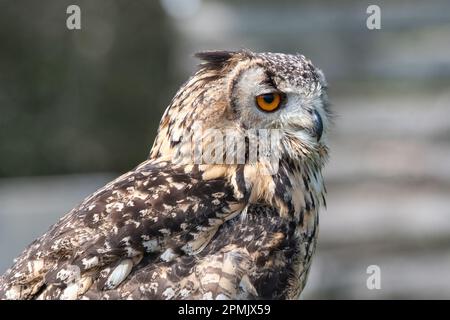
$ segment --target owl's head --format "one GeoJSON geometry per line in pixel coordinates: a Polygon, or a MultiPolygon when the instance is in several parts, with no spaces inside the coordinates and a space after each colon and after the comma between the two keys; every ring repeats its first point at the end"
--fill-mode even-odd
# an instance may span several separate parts
{"type": "Polygon", "coordinates": [[[174,150],[183,146],[185,141],[195,133],[195,124],[201,123],[202,130],[213,128],[222,132],[244,133],[249,130],[279,130],[281,136],[282,156],[294,159],[312,159],[316,163],[321,164],[327,153],[326,139],[330,121],[326,90],[326,83],[323,73],[302,55],[292,55],[277,53],[255,53],[245,50],[236,52],[228,51],[215,51],[199,53],[195,55],[203,61],[195,75],[178,91],[162,118],[157,138],[153,147],[150,157],[155,158],[173,155],[174,150]]]}

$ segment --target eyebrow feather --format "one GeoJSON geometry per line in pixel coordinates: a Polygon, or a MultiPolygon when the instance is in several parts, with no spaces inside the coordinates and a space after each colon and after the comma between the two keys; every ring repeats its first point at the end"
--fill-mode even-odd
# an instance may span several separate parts
{"type": "Polygon", "coordinates": [[[266,75],[265,79],[262,80],[260,84],[262,85],[266,85],[274,88],[277,89],[277,87],[274,80],[273,79],[274,74],[269,71],[266,71],[266,75]]]}

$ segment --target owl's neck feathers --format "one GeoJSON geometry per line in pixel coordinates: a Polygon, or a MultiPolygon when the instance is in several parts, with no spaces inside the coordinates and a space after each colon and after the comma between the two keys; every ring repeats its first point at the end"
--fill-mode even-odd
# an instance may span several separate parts
{"type": "Polygon", "coordinates": [[[208,64],[199,69],[178,91],[163,115],[159,126],[157,135],[148,159],[155,159],[164,158],[171,159],[179,148],[181,143],[187,140],[186,137],[192,135],[193,126],[197,122],[202,122],[206,120],[210,123],[222,123],[224,118],[223,114],[225,110],[224,106],[227,102],[223,98],[224,93],[214,90],[220,83],[224,84],[226,80],[222,75],[222,70],[212,62],[212,65],[208,64]]]}

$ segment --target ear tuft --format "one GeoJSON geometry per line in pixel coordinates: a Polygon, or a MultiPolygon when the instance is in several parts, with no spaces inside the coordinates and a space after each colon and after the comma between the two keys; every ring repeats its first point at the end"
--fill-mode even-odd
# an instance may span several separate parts
{"type": "Polygon", "coordinates": [[[200,66],[212,69],[219,69],[223,68],[225,64],[226,64],[236,55],[240,53],[241,52],[233,51],[227,51],[223,50],[225,51],[207,51],[199,52],[194,55],[197,58],[201,59],[203,62],[200,66]]]}
{"type": "Polygon", "coordinates": [[[211,63],[223,63],[229,60],[232,56],[236,54],[238,52],[233,51],[229,51],[223,50],[224,51],[219,51],[211,50],[213,51],[208,51],[196,52],[194,56],[206,62],[211,63]]]}

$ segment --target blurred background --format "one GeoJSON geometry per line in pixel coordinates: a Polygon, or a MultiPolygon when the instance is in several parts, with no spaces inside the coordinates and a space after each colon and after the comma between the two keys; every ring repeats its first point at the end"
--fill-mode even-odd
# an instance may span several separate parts
{"type": "Polygon", "coordinates": [[[450,298],[450,4],[449,0],[367,1],[252,1],[184,0],[136,1],[114,0],[39,0],[0,0],[0,273],[4,272],[24,247],[85,197],[119,174],[129,170],[145,159],[151,147],[161,115],[178,87],[195,69],[197,62],[191,55],[198,50],[247,48],[254,50],[304,54],[323,70],[329,80],[331,105],[337,117],[331,137],[331,158],[325,173],[328,190],[328,209],[322,212],[319,244],[303,299],[450,298]],[[81,6],[81,30],[68,30],[66,9],[71,3],[81,6]],[[381,7],[381,30],[368,30],[366,9],[371,3],[381,7]],[[366,285],[368,265],[378,265],[381,270],[381,290],[369,290],[366,285]]]}

